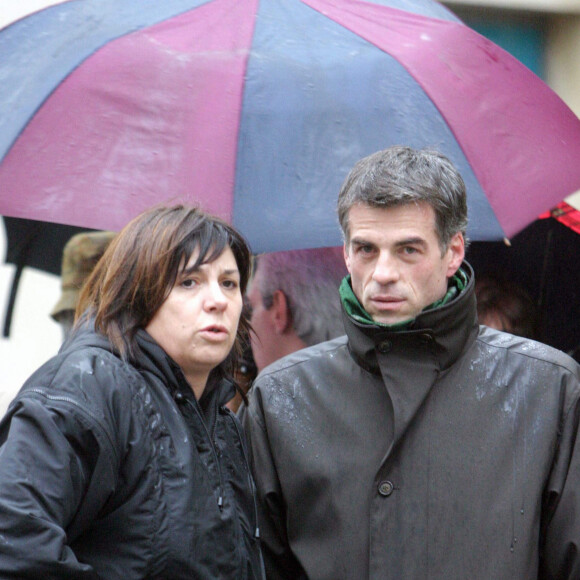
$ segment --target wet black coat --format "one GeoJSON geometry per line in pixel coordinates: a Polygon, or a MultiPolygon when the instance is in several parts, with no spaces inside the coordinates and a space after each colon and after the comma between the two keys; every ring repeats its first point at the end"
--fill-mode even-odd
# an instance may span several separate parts
{"type": "Polygon", "coordinates": [[[135,367],[124,363],[110,351],[105,339],[87,330],[32,376],[11,405],[0,429],[0,578],[104,580],[263,578],[259,542],[255,539],[256,515],[253,488],[238,421],[223,405],[231,394],[229,385],[220,385],[197,403],[180,370],[148,335],[141,331],[138,340],[144,352],[135,367]]]}
{"type": "Polygon", "coordinates": [[[576,443],[580,413],[580,375],[578,365],[566,355],[549,347],[477,325],[472,273],[467,289],[450,304],[421,314],[409,331],[394,332],[363,326],[345,317],[347,336],[295,353],[264,370],[253,385],[249,406],[242,413],[252,451],[261,510],[263,547],[269,578],[299,578],[304,572],[309,579],[523,580],[580,578],[580,448],[576,443]]]}

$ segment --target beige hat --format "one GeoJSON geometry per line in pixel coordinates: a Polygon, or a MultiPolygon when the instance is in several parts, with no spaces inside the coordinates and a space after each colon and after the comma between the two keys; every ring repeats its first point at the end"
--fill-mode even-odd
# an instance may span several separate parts
{"type": "Polygon", "coordinates": [[[58,321],[60,314],[64,311],[76,309],[80,291],[84,283],[116,234],[115,232],[102,231],[104,232],[91,232],[81,233],[71,237],[65,246],[63,252],[61,274],[61,296],[50,314],[52,318],[58,321]]]}

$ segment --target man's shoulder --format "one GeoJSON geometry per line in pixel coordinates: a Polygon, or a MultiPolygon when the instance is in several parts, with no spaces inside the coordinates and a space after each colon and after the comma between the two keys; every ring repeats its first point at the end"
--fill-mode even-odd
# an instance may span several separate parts
{"type": "Polygon", "coordinates": [[[347,338],[345,335],[337,338],[302,349],[284,357],[265,367],[260,374],[258,378],[263,378],[289,372],[301,372],[317,366],[332,366],[335,362],[336,357],[342,351],[346,352],[347,338]]]}
{"type": "Polygon", "coordinates": [[[528,364],[545,364],[558,366],[565,370],[578,374],[580,371],[580,366],[573,358],[562,351],[541,342],[500,331],[485,326],[481,326],[478,338],[479,343],[489,349],[495,349],[500,352],[505,356],[512,357],[521,357],[525,358],[528,364]]]}
{"type": "Polygon", "coordinates": [[[246,427],[251,423],[260,424],[264,430],[264,416],[275,417],[284,423],[302,415],[305,408],[312,408],[328,397],[332,398],[332,391],[347,380],[348,369],[354,364],[347,349],[347,337],[343,336],[298,351],[280,359],[262,370],[252,385],[248,393],[249,405],[240,407],[239,415],[246,427]]]}

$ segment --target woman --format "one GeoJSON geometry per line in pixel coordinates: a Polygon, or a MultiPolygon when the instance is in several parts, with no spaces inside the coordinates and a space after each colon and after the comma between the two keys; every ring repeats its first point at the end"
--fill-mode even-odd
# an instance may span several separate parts
{"type": "Polygon", "coordinates": [[[47,362],[27,381],[0,425],[0,578],[138,579],[263,578],[253,486],[239,424],[224,404],[234,395],[231,378],[250,326],[242,314],[242,296],[249,278],[250,252],[243,238],[229,225],[194,208],[179,206],[149,210],[132,221],[114,240],[88,280],[79,301],[75,331],[56,357],[47,362]]]}

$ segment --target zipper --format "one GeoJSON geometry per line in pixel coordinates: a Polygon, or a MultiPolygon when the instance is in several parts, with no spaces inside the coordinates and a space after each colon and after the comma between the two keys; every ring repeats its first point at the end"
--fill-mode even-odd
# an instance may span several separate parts
{"type": "Polygon", "coordinates": [[[212,453],[217,467],[219,483],[218,497],[217,502],[220,511],[223,510],[223,478],[221,466],[215,443],[215,436],[216,422],[215,420],[211,435],[203,417],[203,413],[199,405],[199,403],[196,398],[193,403],[189,397],[182,396],[181,402],[184,400],[196,413],[207,435],[212,453]]]}
{"type": "MultiPolygon", "coordinates": [[[[186,396],[178,389],[173,395],[173,399],[179,404],[187,403],[195,412],[204,429],[209,441],[210,446],[218,471],[219,486],[217,504],[221,512],[223,509],[223,492],[224,486],[220,460],[216,450],[215,439],[216,422],[215,419],[211,435],[210,433],[198,400],[194,397],[192,403],[190,396],[186,396]]],[[[169,358],[170,365],[175,374],[178,384],[189,392],[190,387],[186,380],[180,367],[169,358]]]]}
{"type": "Polygon", "coordinates": [[[239,439],[242,451],[242,455],[247,469],[247,477],[253,501],[254,513],[254,529],[255,527],[254,536],[255,539],[260,539],[260,531],[258,523],[258,513],[255,484],[251,475],[251,471],[249,462],[245,447],[245,442],[242,435],[236,420],[235,419],[232,412],[226,407],[222,407],[223,412],[228,416],[233,423],[239,439]]]}

